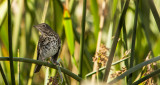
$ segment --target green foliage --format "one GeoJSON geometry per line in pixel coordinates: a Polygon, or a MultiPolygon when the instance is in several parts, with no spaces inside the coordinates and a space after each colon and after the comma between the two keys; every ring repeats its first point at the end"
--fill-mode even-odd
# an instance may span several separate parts
{"type": "Polygon", "coordinates": [[[64,24],[65,32],[67,40],[68,45],[70,52],[71,55],[75,54],[74,53],[74,40],[73,31],[72,22],[70,18],[69,12],[66,10],[64,10],[64,21],[63,19],[64,24]]]}
{"type": "MultiPolygon", "coordinates": [[[[35,60],[37,56],[36,46],[40,35],[38,31],[33,26],[44,22],[51,26],[54,31],[58,33],[61,39],[62,43],[61,47],[61,51],[59,55],[61,65],[60,66],[61,72],[65,74],[63,74],[63,85],[68,84],[74,85],[79,83],[80,81],[93,79],[92,75],[97,74],[96,77],[98,79],[93,81],[100,83],[100,81],[114,83],[119,81],[123,84],[142,84],[146,83],[151,84],[147,79],[152,77],[151,81],[158,85],[160,80],[159,79],[159,69],[160,43],[160,14],[159,10],[160,6],[160,0],[102,0],[39,0],[41,1],[33,0],[10,0],[12,5],[7,5],[8,0],[0,0],[0,71],[2,75],[0,78],[0,85],[7,84],[14,84],[14,77],[15,79],[15,84],[25,84],[32,85],[36,84],[41,85],[49,83],[48,79],[55,79],[58,72],[56,66],[47,62],[37,61],[35,60]],[[103,44],[107,49],[102,49],[107,51],[106,56],[105,56],[108,60],[107,65],[101,63],[98,67],[99,72],[93,71],[93,62],[97,63],[101,60],[99,56],[97,60],[95,58],[97,43],[103,44]],[[41,64],[47,66],[47,71],[44,66],[39,73],[34,74],[35,64],[41,64]],[[12,52],[13,54],[13,65],[12,62],[12,52]],[[152,69],[152,72],[146,69],[152,69]],[[102,35],[99,34],[101,31],[102,35]],[[128,76],[131,74],[133,76],[128,76]],[[135,2],[139,1],[139,3],[135,2]],[[71,79],[74,78],[75,80],[71,79]]],[[[100,57],[102,53],[98,53],[100,57]]]]}

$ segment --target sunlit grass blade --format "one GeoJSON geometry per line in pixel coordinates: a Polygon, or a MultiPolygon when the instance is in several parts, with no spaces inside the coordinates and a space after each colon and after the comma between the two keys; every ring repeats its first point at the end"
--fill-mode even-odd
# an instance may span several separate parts
{"type": "Polygon", "coordinates": [[[15,12],[15,16],[14,17],[15,21],[13,23],[13,36],[12,34],[13,42],[13,54],[14,56],[18,54],[16,54],[17,52],[16,53],[17,49],[17,48],[19,41],[19,37],[20,39],[19,35],[20,31],[20,27],[22,19],[23,10],[24,0],[17,1],[18,5],[17,3],[18,9],[18,10],[19,11],[15,12]]]}
{"type": "Polygon", "coordinates": [[[0,5],[0,14],[1,12],[0,17],[0,27],[3,22],[7,13],[7,0],[4,0],[0,5]]]}
{"type": "Polygon", "coordinates": [[[108,39],[106,43],[106,47],[109,48],[111,48],[112,37],[112,33],[113,29],[112,31],[113,27],[113,22],[111,22],[109,28],[108,35],[107,39],[108,39]]]}
{"type": "Polygon", "coordinates": [[[77,62],[74,56],[74,46],[75,48],[74,44],[74,40],[73,31],[72,22],[70,16],[70,15],[67,9],[64,9],[63,19],[63,23],[65,30],[65,34],[67,39],[67,43],[69,48],[70,56],[71,54],[71,58],[72,64],[73,62],[77,69],[78,67],[77,62]]]}
{"type": "Polygon", "coordinates": [[[63,19],[64,17],[63,22],[65,30],[65,34],[67,39],[67,42],[69,49],[71,57],[72,63],[74,63],[77,68],[78,66],[76,60],[74,56],[74,46],[75,48],[74,44],[74,40],[73,31],[72,22],[70,16],[70,15],[67,9],[64,9],[63,19]]]}
{"type": "MultiPolygon", "coordinates": [[[[32,85],[33,76],[34,74],[35,64],[32,64],[31,67],[29,75],[29,79],[28,80],[27,85],[32,85]]],[[[36,60],[37,56],[37,47],[36,45],[33,57],[34,60],[36,60]]]]}
{"type": "Polygon", "coordinates": [[[77,1],[75,0],[70,0],[69,2],[69,6],[70,14],[72,15],[74,12],[77,5],[77,1]]]}
{"type": "Polygon", "coordinates": [[[0,36],[1,44],[2,48],[1,46],[2,54],[5,54],[3,56],[4,56],[8,55],[9,49],[9,47],[8,42],[9,44],[8,37],[8,33],[7,35],[8,29],[5,28],[8,28],[8,17],[5,17],[5,19],[3,23],[0,27],[0,36]],[[5,48],[5,53],[3,51],[5,48]]]}
{"type": "Polygon", "coordinates": [[[160,33],[160,17],[154,3],[153,0],[147,0],[150,7],[153,15],[158,27],[160,33]]]}
{"type": "Polygon", "coordinates": [[[49,0],[45,0],[45,2],[43,12],[41,20],[41,23],[45,23],[47,11],[48,10],[49,0]]]}
{"type": "Polygon", "coordinates": [[[114,79],[107,84],[112,84],[117,82],[130,74],[136,71],[144,66],[145,66],[149,64],[157,61],[160,60],[160,56],[158,56],[156,57],[151,59],[143,62],[129,69],[124,73],[114,79]]]}
{"type": "Polygon", "coordinates": [[[49,68],[47,66],[46,68],[45,72],[46,70],[45,74],[44,85],[47,85],[48,81],[49,77],[48,79],[49,75],[49,68]]]}
{"type": "Polygon", "coordinates": [[[64,10],[64,15],[63,16],[64,18],[63,22],[65,30],[66,38],[67,38],[67,42],[69,49],[71,55],[73,55],[74,51],[74,39],[73,32],[72,23],[69,12],[68,13],[67,9],[64,10]]]}

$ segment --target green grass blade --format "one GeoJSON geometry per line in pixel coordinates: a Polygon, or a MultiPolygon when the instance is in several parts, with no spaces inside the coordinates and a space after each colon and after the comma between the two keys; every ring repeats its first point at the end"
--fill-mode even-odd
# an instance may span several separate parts
{"type": "Polygon", "coordinates": [[[122,27],[123,21],[124,23],[124,18],[126,14],[126,13],[130,0],[127,0],[125,4],[124,9],[120,18],[119,22],[115,36],[111,49],[111,50],[108,60],[106,67],[105,72],[103,79],[103,81],[107,81],[111,66],[113,59],[117,44],[120,33],[122,27]]]}
{"type": "Polygon", "coordinates": [[[3,69],[1,65],[1,62],[0,64],[0,71],[4,81],[5,85],[9,85],[9,84],[4,73],[3,69]]]}
{"type": "Polygon", "coordinates": [[[93,21],[94,25],[93,23],[94,29],[94,34],[96,42],[97,42],[98,37],[99,27],[100,18],[98,13],[99,13],[97,0],[90,0],[90,5],[91,3],[90,8],[91,12],[93,16],[93,21]]]}
{"type": "Polygon", "coordinates": [[[145,66],[149,64],[157,61],[160,60],[160,56],[158,56],[156,57],[151,59],[143,62],[129,69],[124,73],[114,79],[107,84],[112,84],[117,82],[130,74],[136,71],[144,66],[145,66]]]}
{"type": "Polygon", "coordinates": [[[140,79],[134,82],[132,85],[137,85],[150,78],[160,73],[160,69],[157,70],[151,73],[140,79]]]}
{"type": "Polygon", "coordinates": [[[74,54],[74,41],[73,30],[72,23],[69,12],[66,10],[64,10],[64,20],[63,21],[65,30],[66,38],[67,38],[67,42],[71,56],[72,55],[74,54]]]}
{"type": "MultiPolygon", "coordinates": [[[[136,32],[137,25],[138,15],[138,10],[139,0],[137,0],[136,2],[135,0],[136,6],[135,14],[134,23],[133,31],[132,42],[131,53],[130,64],[130,68],[132,68],[134,63],[134,57],[135,51],[134,52],[135,48],[136,32]]],[[[131,73],[128,78],[128,84],[131,85],[132,83],[132,73],[131,73]]]]}
{"type": "Polygon", "coordinates": [[[65,34],[67,39],[67,42],[71,56],[71,60],[73,64],[74,62],[74,65],[78,68],[76,60],[74,56],[74,46],[75,48],[74,44],[74,40],[73,31],[72,22],[70,16],[70,15],[67,9],[64,10],[64,15],[63,16],[64,18],[63,22],[65,30],[65,34]]]}
{"type": "MultiPolygon", "coordinates": [[[[142,22],[141,25],[142,23],[142,27],[144,30],[145,35],[148,43],[149,49],[151,52],[152,57],[153,59],[154,55],[152,48],[152,45],[150,41],[148,29],[147,31],[147,27],[146,29],[145,26],[142,22]]],[[[142,19],[141,18],[141,20],[142,20],[142,19]]]]}
{"type": "MultiPolygon", "coordinates": [[[[8,29],[5,29],[8,28],[8,18],[6,16],[5,19],[2,25],[0,26],[0,42],[1,42],[1,46],[4,45],[5,48],[7,52],[9,51],[9,45],[8,45],[9,44],[9,41],[8,41],[8,33],[7,32],[8,32],[8,29]]],[[[1,47],[2,48],[2,47],[1,47]]],[[[2,50],[2,49],[1,50],[2,50]]],[[[4,56],[4,55],[3,56],[4,56]]]]}
{"type": "Polygon", "coordinates": [[[53,3],[53,27],[56,32],[60,35],[62,35],[63,21],[63,6],[61,2],[59,1],[61,0],[51,0],[53,3]]]}
{"type": "MultiPolygon", "coordinates": [[[[123,28],[123,32],[122,36],[123,38],[122,39],[124,47],[124,51],[127,51],[128,50],[127,37],[126,28],[125,23],[124,21],[123,28]]],[[[128,61],[129,60],[125,61],[126,68],[130,67],[128,65],[128,61]]]]}
{"type": "Polygon", "coordinates": [[[82,77],[82,69],[83,71],[82,67],[83,61],[84,47],[84,38],[85,26],[86,12],[86,0],[83,0],[83,6],[82,19],[82,26],[81,31],[82,33],[80,39],[80,58],[79,56],[80,60],[80,64],[79,67],[80,65],[79,70],[79,76],[82,77]]]}
{"type": "Polygon", "coordinates": [[[15,85],[15,76],[14,72],[13,59],[12,46],[12,29],[11,16],[11,5],[10,0],[8,0],[8,32],[9,46],[9,55],[10,63],[10,67],[11,75],[12,85],[15,85]]]}
{"type": "Polygon", "coordinates": [[[118,0],[113,0],[112,5],[112,11],[113,9],[111,16],[112,20],[113,19],[117,10],[118,0]]]}

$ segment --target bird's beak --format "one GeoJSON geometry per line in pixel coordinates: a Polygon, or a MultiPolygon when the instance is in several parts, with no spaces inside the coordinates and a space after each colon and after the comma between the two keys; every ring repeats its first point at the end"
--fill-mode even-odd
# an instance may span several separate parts
{"type": "Polygon", "coordinates": [[[35,28],[37,28],[37,25],[32,26],[35,28]]]}
{"type": "Polygon", "coordinates": [[[40,26],[38,25],[34,25],[33,27],[39,30],[40,26]]]}

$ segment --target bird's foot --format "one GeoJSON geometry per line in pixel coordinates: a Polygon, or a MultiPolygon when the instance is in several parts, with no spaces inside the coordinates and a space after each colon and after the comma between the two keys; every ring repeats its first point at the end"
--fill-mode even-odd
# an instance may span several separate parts
{"type": "Polygon", "coordinates": [[[56,61],[51,62],[55,65],[59,65],[57,66],[61,65],[56,61]]]}

